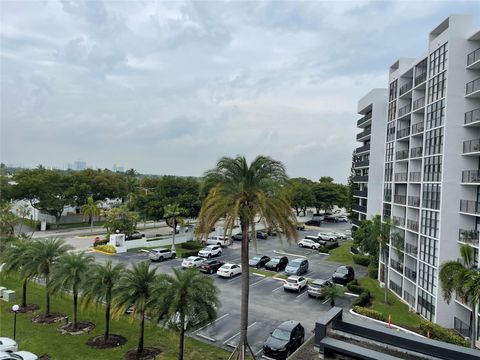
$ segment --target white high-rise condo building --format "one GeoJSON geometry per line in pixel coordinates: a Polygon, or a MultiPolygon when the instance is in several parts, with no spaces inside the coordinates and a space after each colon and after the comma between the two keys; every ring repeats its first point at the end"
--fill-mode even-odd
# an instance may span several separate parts
{"type": "MultiPolygon", "coordinates": [[[[385,119],[386,132],[377,140],[383,142],[384,154],[382,159],[383,175],[381,214],[383,218],[391,218],[403,242],[399,252],[394,243],[389,250],[389,258],[380,260],[380,280],[384,281],[388,269],[388,287],[415,311],[427,319],[458,331],[469,337],[471,309],[457,296],[449,305],[443,299],[438,277],[439,267],[443,262],[459,259],[461,244],[469,244],[474,248],[475,264],[478,265],[480,220],[480,27],[474,26],[471,15],[451,15],[429,33],[427,52],[417,59],[401,58],[390,67],[387,112],[385,119]]],[[[370,167],[374,167],[374,159],[370,156],[370,167]]],[[[375,206],[368,198],[368,208],[375,206]]],[[[369,186],[369,196],[373,189],[369,186]]],[[[372,137],[370,142],[378,141],[372,137]]]]}

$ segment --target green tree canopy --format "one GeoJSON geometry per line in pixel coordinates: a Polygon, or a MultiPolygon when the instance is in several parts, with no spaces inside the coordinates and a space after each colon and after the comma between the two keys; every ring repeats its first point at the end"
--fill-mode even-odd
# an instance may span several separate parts
{"type": "Polygon", "coordinates": [[[297,216],[299,216],[302,210],[305,217],[306,214],[306,209],[311,206],[315,206],[316,201],[314,193],[312,189],[312,185],[303,181],[295,179],[291,179],[290,182],[291,201],[292,205],[295,209],[297,216]]]}
{"type": "Polygon", "coordinates": [[[139,220],[139,216],[137,212],[129,211],[126,206],[122,206],[113,208],[108,212],[106,220],[104,226],[108,232],[114,234],[117,230],[129,237],[134,231],[139,220]]]}

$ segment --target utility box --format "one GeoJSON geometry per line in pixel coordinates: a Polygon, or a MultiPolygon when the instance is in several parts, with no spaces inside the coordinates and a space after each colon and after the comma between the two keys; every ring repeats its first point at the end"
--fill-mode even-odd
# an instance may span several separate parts
{"type": "Polygon", "coordinates": [[[12,290],[3,290],[2,296],[4,301],[11,302],[15,301],[16,299],[16,292],[12,290]]]}
{"type": "Polygon", "coordinates": [[[5,287],[1,287],[0,285],[0,298],[3,297],[3,291],[7,290],[7,288],[5,287]]]}

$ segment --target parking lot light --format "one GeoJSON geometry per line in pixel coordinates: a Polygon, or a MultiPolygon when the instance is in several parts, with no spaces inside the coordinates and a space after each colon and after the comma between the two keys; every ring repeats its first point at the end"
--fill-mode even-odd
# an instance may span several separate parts
{"type": "Polygon", "coordinates": [[[14,318],[13,335],[13,340],[17,339],[16,338],[16,317],[18,310],[19,312],[20,306],[16,304],[12,306],[12,310],[14,313],[14,318]]]}

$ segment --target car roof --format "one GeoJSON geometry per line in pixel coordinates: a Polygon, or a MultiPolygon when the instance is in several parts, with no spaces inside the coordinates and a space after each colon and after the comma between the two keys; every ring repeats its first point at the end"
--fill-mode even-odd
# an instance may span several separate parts
{"type": "Polygon", "coordinates": [[[230,267],[237,264],[232,263],[224,263],[223,266],[228,267],[226,266],[230,267]]]}
{"type": "Polygon", "coordinates": [[[329,281],[328,280],[320,279],[313,279],[312,282],[312,284],[320,284],[320,285],[325,283],[329,281]]]}
{"type": "Polygon", "coordinates": [[[287,330],[291,330],[296,327],[299,323],[298,321],[290,320],[284,322],[277,327],[278,329],[287,330]]]}
{"type": "Polygon", "coordinates": [[[294,262],[302,262],[303,260],[307,260],[303,258],[296,258],[292,260],[291,259],[290,264],[294,262]]]}
{"type": "Polygon", "coordinates": [[[302,276],[292,275],[288,277],[288,279],[297,280],[302,276]]]}

